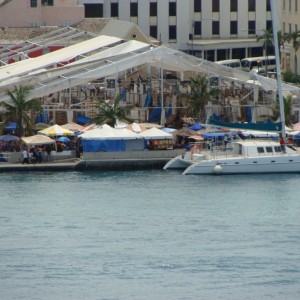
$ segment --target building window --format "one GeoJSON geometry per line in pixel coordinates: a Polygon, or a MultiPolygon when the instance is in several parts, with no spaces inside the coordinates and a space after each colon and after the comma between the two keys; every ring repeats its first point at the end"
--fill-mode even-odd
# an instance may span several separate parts
{"type": "Polygon", "coordinates": [[[194,12],[201,12],[202,9],[201,5],[201,3],[202,5],[201,0],[194,0],[194,12]]]}
{"type": "Polygon", "coordinates": [[[138,3],[136,2],[131,2],[130,5],[130,16],[133,17],[138,17],[138,3]]]}
{"type": "Polygon", "coordinates": [[[230,34],[232,35],[236,35],[238,32],[237,27],[238,29],[238,22],[236,21],[230,21],[230,34]]]}
{"type": "Polygon", "coordinates": [[[150,36],[156,38],[156,40],[158,36],[157,35],[157,26],[155,25],[151,25],[150,28],[150,36]]]}
{"type": "Polygon", "coordinates": [[[248,34],[256,34],[256,22],[254,21],[248,21],[248,34]]]}
{"type": "Polygon", "coordinates": [[[42,6],[53,6],[53,0],[42,0],[41,3],[42,6]]]}
{"type": "Polygon", "coordinates": [[[176,16],[176,2],[169,2],[169,16],[176,16]]]}
{"type": "Polygon", "coordinates": [[[292,31],[292,25],[293,24],[289,23],[289,32],[291,35],[292,31]]]}
{"type": "Polygon", "coordinates": [[[220,31],[219,21],[213,21],[212,24],[212,34],[215,35],[219,35],[220,31]]]}
{"type": "Polygon", "coordinates": [[[170,25],[169,28],[169,40],[176,40],[177,38],[177,30],[176,25],[170,25]]]}
{"type": "Polygon", "coordinates": [[[283,0],[283,10],[286,10],[286,4],[285,0],[283,0]]]}
{"type": "Polygon", "coordinates": [[[117,17],[118,19],[119,15],[119,11],[118,7],[119,9],[118,3],[111,3],[111,17],[117,17]]]}
{"type": "Polygon", "coordinates": [[[150,2],[150,17],[157,17],[157,2],[150,2]]]}
{"type": "Polygon", "coordinates": [[[266,11],[270,12],[271,11],[271,7],[270,0],[267,0],[266,3],[266,11]]]}
{"type": "Polygon", "coordinates": [[[283,24],[283,34],[286,33],[286,25],[284,21],[283,24]]]}
{"type": "Polygon", "coordinates": [[[212,3],[212,12],[219,12],[219,0],[213,0],[212,3]]]}
{"type": "Polygon", "coordinates": [[[230,11],[233,12],[237,12],[238,10],[238,1],[236,0],[231,0],[230,5],[230,11]]]}
{"type": "Polygon", "coordinates": [[[266,23],[266,29],[268,30],[272,30],[273,29],[272,20],[267,20],[266,23]]]}
{"type": "Polygon", "coordinates": [[[31,0],[30,3],[30,7],[37,7],[37,0],[31,0]]]}
{"type": "Polygon", "coordinates": [[[255,12],[256,10],[256,1],[254,0],[248,0],[248,11],[251,12],[255,12]]]}
{"type": "Polygon", "coordinates": [[[298,0],[295,0],[295,12],[299,11],[298,10],[298,0]]]}
{"type": "Polygon", "coordinates": [[[292,7],[292,3],[291,2],[293,1],[289,0],[289,11],[291,12],[292,7]]]}
{"type": "Polygon", "coordinates": [[[202,33],[202,26],[201,21],[194,21],[193,25],[194,27],[194,35],[201,35],[202,33]]]}
{"type": "Polygon", "coordinates": [[[103,4],[84,4],[85,10],[85,18],[103,18],[103,4]]]}

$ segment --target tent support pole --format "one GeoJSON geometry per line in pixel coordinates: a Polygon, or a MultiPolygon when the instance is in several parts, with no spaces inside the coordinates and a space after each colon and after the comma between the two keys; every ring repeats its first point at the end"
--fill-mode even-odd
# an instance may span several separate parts
{"type": "Polygon", "coordinates": [[[161,60],[161,69],[160,67],[161,73],[161,89],[160,87],[161,91],[161,118],[160,122],[163,127],[165,123],[164,107],[164,103],[163,86],[163,67],[162,58],[161,60]]]}

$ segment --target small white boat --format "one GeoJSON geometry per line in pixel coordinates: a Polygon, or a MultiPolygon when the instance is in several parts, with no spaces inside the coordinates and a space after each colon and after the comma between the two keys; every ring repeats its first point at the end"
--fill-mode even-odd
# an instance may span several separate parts
{"type": "Polygon", "coordinates": [[[224,152],[224,154],[211,152],[211,155],[206,155],[201,158],[196,156],[193,163],[190,159],[190,163],[183,173],[184,175],[193,174],[209,174],[213,175],[230,174],[253,174],[276,173],[295,173],[300,172],[300,153],[294,148],[287,145],[283,146],[278,142],[267,140],[240,140],[232,143],[232,149],[231,153],[224,152]]]}

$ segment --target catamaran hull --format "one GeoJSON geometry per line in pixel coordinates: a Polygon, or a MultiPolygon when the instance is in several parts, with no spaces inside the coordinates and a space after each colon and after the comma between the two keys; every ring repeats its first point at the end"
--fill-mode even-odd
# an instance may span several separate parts
{"type": "Polygon", "coordinates": [[[179,170],[180,169],[184,170],[185,169],[193,163],[191,160],[188,160],[184,158],[182,158],[182,155],[180,155],[170,160],[163,168],[165,170],[171,169],[175,169],[179,170]]]}
{"type": "Polygon", "coordinates": [[[255,174],[278,173],[300,173],[300,156],[297,155],[295,156],[269,157],[232,159],[218,160],[211,160],[198,162],[191,165],[182,173],[185,175],[193,174],[206,175],[219,175],[242,174],[255,174]]]}

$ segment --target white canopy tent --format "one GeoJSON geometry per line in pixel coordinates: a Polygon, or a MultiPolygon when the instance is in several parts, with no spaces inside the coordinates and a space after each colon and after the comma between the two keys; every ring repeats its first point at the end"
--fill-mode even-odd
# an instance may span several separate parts
{"type": "Polygon", "coordinates": [[[169,139],[173,140],[173,135],[169,133],[163,131],[154,127],[152,128],[147,130],[139,133],[138,135],[146,139],[169,139]]]}
{"type": "Polygon", "coordinates": [[[29,146],[34,145],[40,145],[55,144],[55,140],[51,139],[51,138],[44,135],[39,134],[37,135],[26,137],[22,137],[21,140],[26,144],[29,146]]]}
{"type": "MultiPolygon", "coordinates": [[[[181,72],[192,72],[205,74],[243,83],[255,79],[247,84],[254,87],[258,85],[268,91],[277,89],[277,84],[276,80],[267,78],[204,60],[164,46],[155,47],[151,45],[135,41],[125,42],[119,38],[106,36],[98,36],[87,41],[35,58],[22,61],[0,68],[0,102],[9,100],[6,94],[6,90],[11,88],[15,85],[31,85],[34,87],[29,98],[36,98],[46,96],[52,93],[78,86],[100,78],[104,78],[142,65],[150,65],[160,69],[181,72]],[[65,66],[58,68],[53,68],[49,70],[44,69],[48,67],[84,55],[88,56],[78,61],[72,62],[65,66]]],[[[299,95],[300,89],[291,85],[283,84],[283,90],[295,93],[299,95]]]]}
{"type": "Polygon", "coordinates": [[[113,140],[121,140],[138,139],[140,138],[138,134],[125,128],[123,128],[117,129],[105,124],[101,126],[86,132],[78,136],[81,138],[85,140],[108,140],[106,139],[113,140]]]}

